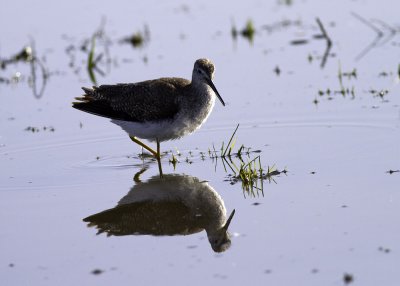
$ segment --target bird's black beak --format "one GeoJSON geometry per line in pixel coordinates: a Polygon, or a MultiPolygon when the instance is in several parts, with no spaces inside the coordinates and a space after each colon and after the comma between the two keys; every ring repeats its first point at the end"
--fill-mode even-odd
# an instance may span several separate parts
{"type": "Polygon", "coordinates": [[[235,208],[230,215],[228,219],[223,227],[224,230],[227,231],[233,217],[235,213],[235,208]]]}
{"type": "Polygon", "coordinates": [[[221,102],[224,107],[225,105],[225,103],[220,95],[217,90],[211,79],[208,79],[207,77],[207,82],[209,85],[213,90],[217,96],[218,98],[221,102]]]}

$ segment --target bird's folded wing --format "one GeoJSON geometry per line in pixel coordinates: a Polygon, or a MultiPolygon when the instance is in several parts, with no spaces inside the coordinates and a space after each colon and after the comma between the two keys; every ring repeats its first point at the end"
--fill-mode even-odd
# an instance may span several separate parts
{"type": "Polygon", "coordinates": [[[79,101],[72,104],[74,108],[87,112],[112,119],[139,122],[171,119],[179,112],[179,98],[183,86],[191,83],[183,79],[175,78],[161,78],[163,79],[153,80],[130,84],[104,85],[92,89],[84,88],[85,94],[83,97],[75,98],[79,101]]]}

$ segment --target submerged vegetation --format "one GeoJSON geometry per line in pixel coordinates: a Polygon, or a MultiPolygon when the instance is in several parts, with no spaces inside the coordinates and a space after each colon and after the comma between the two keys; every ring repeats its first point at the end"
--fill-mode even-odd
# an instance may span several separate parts
{"type": "Polygon", "coordinates": [[[174,170],[176,169],[176,166],[179,161],[177,159],[174,155],[173,153],[172,156],[170,160],[169,159],[169,164],[170,162],[173,166],[174,170]]]}
{"type": "MultiPolygon", "coordinates": [[[[343,96],[344,97],[350,95],[353,100],[355,97],[355,89],[354,85],[353,85],[349,87],[344,85],[344,77],[348,80],[355,79],[357,79],[357,69],[355,68],[348,72],[343,72],[341,66],[340,62],[339,64],[338,73],[339,89],[329,89],[331,88],[322,89],[318,90],[318,96],[321,97],[326,96],[327,100],[331,100],[333,99],[335,95],[339,94],[343,96]]],[[[315,105],[319,103],[319,100],[316,98],[314,101],[315,105]]]]}
{"type": "Polygon", "coordinates": [[[87,69],[91,80],[94,85],[98,85],[97,84],[96,78],[94,72],[95,69],[99,71],[99,70],[97,67],[97,63],[100,57],[100,56],[95,59],[97,60],[94,60],[95,46],[96,42],[96,38],[97,37],[93,36],[91,42],[91,47],[88,56],[87,69]]]}
{"type": "Polygon", "coordinates": [[[7,58],[0,58],[0,69],[5,70],[11,65],[15,66],[20,63],[25,65],[29,65],[29,71],[22,72],[20,71],[15,72],[10,78],[0,77],[0,83],[11,84],[15,84],[24,81],[28,82],[33,94],[36,98],[40,98],[43,94],[47,83],[48,78],[50,74],[44,64],[44,60],[39,58],[36,51],[34,42],[32,41],[30,45],[24,46],[19,52],[14,55],[7,58]]]}
{"type": "Polygon", "coordinates": [[[145,25],[143,31],[140,30],[134,33],[130,36],[124,38],[119,42],[124,43],[126,43],[131,44],[133,48],[140,48],[142,47],[150,41],[150,34],[149,29],[147,25],[145,25]]]}
{"type": "Polygon", "coordinates": [[[111,41],[107,35],[105,31],[105,21],[103,20],[100,26],[89,39],[85,39],[81,47],[81,51],[87,54],[87,64],[86,68],[90,79],[93,84],[97,85],[96,73],[104,77],[106,74],[99,65],[104,65],[109,72],[111,64],[111,58],[109,52],[109,46],[111,45],[111,41]],[[96,48],[99,47],[99,49],[96,48]]]}
{"type": "Polygon", "coordinates": [[[29,126],[24,129],[25,131],[29,131],[33,133],[36,133],[42,131],[54,132],[55,130],[56,129],[52,126],[43,126],[42,128],[30,126],[29,126]]]}
{"type": "Polygon", "coordinates": [[[137,32],[130,37],[125,40],[130,43],[134,48],[142,46],[144,42],[144,38],[142,34],[139,32],[137,32]]]}
{"type": "MultiPolygon", "coordinates": [[[[325,40],[326,44],[326,46],[323,54],[321,58],[321,62],[320,67],[323,68],[325,67],[328,57],[329,56],[334,56],[334,55],[330,53],[332,46],[332,41],[325,28],[325,27],[319,18],[316,18],[316,22],[318,27],[320,31],[320,34],[316,34],[311,37],[310,39],[304,38],[297,39],[290,41],[290,45],[297,46],[305,45],[310,43],[313,40],[325,40]]],[[[313,61],[313,57],[310,53],[307,58],[310,63],[313,61]]]]}
{"type": "Polygon", "coordinates": [[[6,69],[8,65],[13,64],[20,62],[29,62],[33,61],[33,51],[31,46],[24,46],[21,51],[14,55],[9,58],[5,59],[0,59],[0,65],[1,69],[6,69]]]}
{"type": "Polygon", "coordinates": [[[210,157],[217,165],[218,159],[223,165],[224,169],[228,174],[227,179],[231,184],[235,184],[241,182],[243,191],[245,195],[255,196],[260,193],[263,194],[263,181],[268,180],[268,182],[275,182],[274,177],[283,173],[287,173],[286,170],[279,171],[275,166],[270,167],[268,166],[266,170],[263,169],[260,154],[254,157],[250,156],[261,152],[260,150],[252,150],[252,148],[241,145],[235,153],[234,148],[236,141],[235,135],[240,125],[238,124],[226,145],[222,142],[220,150],[218,152],[213,144],[213,149],[208,151],[210,157]]]}
{"type": "MultiPolygon", "coordinates": [[[[146,25],[142,32],[141,30],[128,37],[122,39],[115,39],[111,38],[106,30],[105,22],[104,18],[100,25],[90,37],[86,37],[77,41],[72,37],[64,35],[63,39],[70,42],[65,51],[69,58],[69,66],[76,75],[80,75],[82,70],[82,63],[83,63],[88,77],[93,84],[97,85],[99,75],[103,77],[110,73],[112,68],[118,66],[122,63],[128,63],[132,61],[131,59],[121,59],[111,55],[114,43],[118,43],[122,45],[129,42],[134,48],[143,47],[150,41],[150,32],[146,25]]],[[[141,57],[144,62],[147,62],[147,57],[146,55],[141,57]]]]}
{"type": "Polygon", "coordinates": [[[231,184],[235,184],[241,182],[242,187],[244,195],[248,195],[254,197],[261,195],[259,194],[264,195],[264,182],[266,179],[269,183],[273,182],[276,183],[274,177],[283,174],[288,173],[286,169],[280,171],[273,165],[272,167],[268,166],[266,170],[262,169],[261,156],[257,156],[246,163],[244,161],[240,161],[239,169],[232,160],[227,160],[223,161],[226,162],[233,172],[227,175],[228,180],[231,184]]]}
{"type": "Polygon", "coordinates": [[[197,159],[204,161],[208,159],[214,162],[215,170],[220,162],[224,169],[227,174],[226,180],[232,184],[241,183],[244,194],[254,197],[254,196],[263,195],[264,181],[268,181],[268,183],[276,183],[275,178],[280,175],[289,172],[285,169],[279,170],[275,165],[263,167],[260,154],[262,150],[254,150],[253,148],[242,145],[238,148],[235,148],[236,142],[237,141],[235,136],[240,125],[238,124],[227,142],[223,141],[221,144],[220,148],[216,148],[214,144],[207,152],[199,151],[196,153],[190,150],[185,156],[177,150],[173,151],[171,150],[165,153],[170,155],[168,161],[176,171],[178,164],[183,163],[192,164],[197,159]]]}
{"type": "Polygon", "coordinates": [[[238,35],[240,35],[251,43],[253,43],[254,37],[256,30],[254,26],[253,22],[250,18],[246,23],[245,27],[243,28],[239,31],[238,30],[235,25],[232,25],[231,32],[232,37],[235,41],[237,39],[238,35]]]}
{"type": "Polygon", "coordinates": [[[286,174],[288,170],[279,171],[273,164],[272,168],[268,166],[266,170],[263,169],[260,155],[258,155],[253,158],[249,155],[253,154],[260,153],[260,150],[251,151],[251,148],[247,148],[242,144],[236,152],[232,152],[236,141],[235,135],[240,125],[238,124],[225,147],[223,141],[219,155],[215,150],[212,152],[214,160],[221,159],[225,172],[232,171],[228,175],[228,180],[233,184],[241,182],[243,191],[245,195],[255,196],[261,193],[263,196],[263,182],[266,180],[275,182],[273,177],[281,174],[282,173],[286,174]]]}
{"type": "MultiPolygon", "coordinates": [[[[317,104],[320,102],[319,98],[324,98],[328,100],[333,100],[336,95],[340,95],[344,98],[348,97],[351,99],[355,99],[356,95],[356,89],[354,84],[348,84],[353,80],[357,80],[359,74],[357,69],[353,68],[347,71],[343,71],[340,61],[339,63],[337,77],[338,78],[339,86],[335,88],[329,88],[319,89],[317,92],[318,98],[317,95],[312,103],[317,104]]],[[[369,94],[373,95],[375,97],[382,99],[383,102],[387,102],[386,96],[389,92],[389,89],[385,88],[377,89],[369,87],[368,89],[364,89],[363,92],[369,94]]],[[[379,77],[388,77],[386,76],[396,77],[395,72],[391,71],[391,72],[382,71],[384,72],[379,73],[379,77]]]]}

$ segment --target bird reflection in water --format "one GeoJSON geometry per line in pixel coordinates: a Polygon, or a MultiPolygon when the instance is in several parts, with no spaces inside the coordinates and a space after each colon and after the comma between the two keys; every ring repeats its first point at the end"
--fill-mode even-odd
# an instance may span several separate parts
{"type": "Polygon", "coordinates": [[[89,226],[95,226],[98,230],[98,235],[105,232],[108,236],[139,235],[169,236],[176,235],[187,235],[197,233],[205,230],[212,248],[216,252],[222,252],[230,248],[231,242],[228,228],[235,213],[235,209],[226,220],[226,208],[220,195],[206,182],[192,176],[187,175],[167,174],[161,179],[157,176],[153,177],[146,182],[141,182],[132,187],[128,194],[119,201],[116,207],[106,210],[83,219],[89,226]]]}

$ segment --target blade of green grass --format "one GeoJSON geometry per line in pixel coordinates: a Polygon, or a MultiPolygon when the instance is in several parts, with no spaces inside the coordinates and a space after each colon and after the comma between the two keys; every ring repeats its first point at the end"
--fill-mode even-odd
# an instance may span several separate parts
{"type": "Polygon", "coordinates": [[[95,35],[93,35],[91,43],[91,48],[88,57],[88,61],[87,68],[89,75],[90,79],[94,85],[97,85],[96,78],[94,72],[95,63],[94,62],[95,44],[95,35]]]}
{"type": "Polygon", "coordinates": [[[222,156],[226,156],[225,155],[231,143],[233,138],[239,127],[239,124],[237,124],[237,126],[228,143],[226,146],[227,146],[223,154],[222,155],[222,156]]]}

